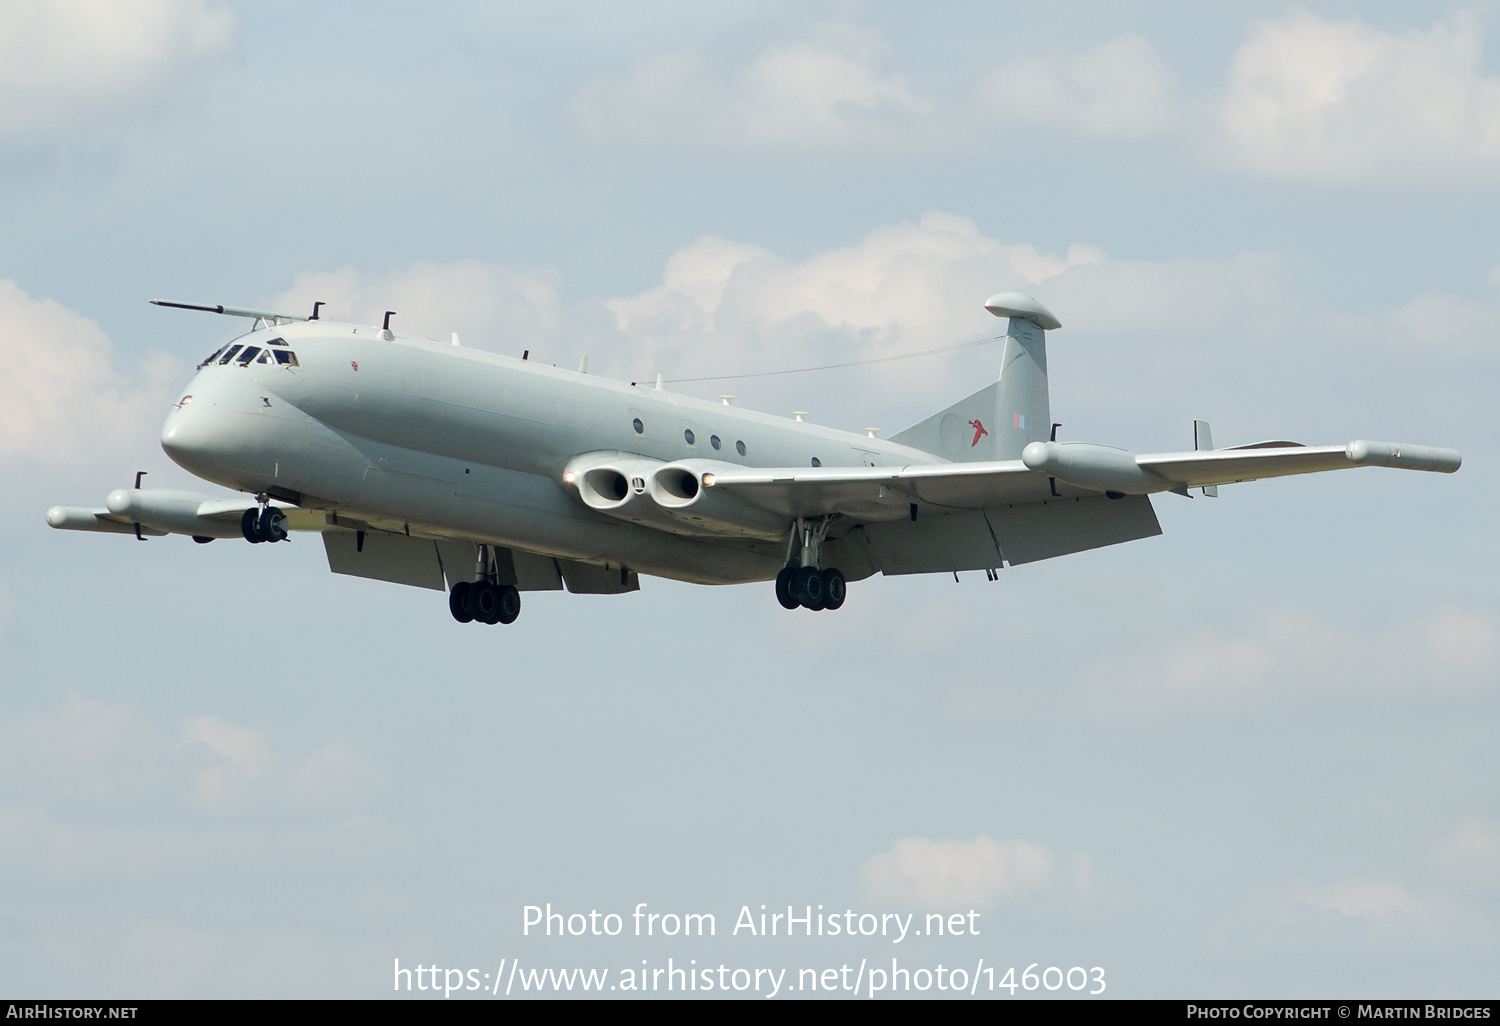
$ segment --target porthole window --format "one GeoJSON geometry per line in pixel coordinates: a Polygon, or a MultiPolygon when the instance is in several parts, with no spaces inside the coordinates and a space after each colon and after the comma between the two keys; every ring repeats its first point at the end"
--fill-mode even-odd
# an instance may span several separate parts
{"type": "Polygon", "coordinates": [[[811,466],[816,467],[821,467],[821,462],[819,458],[813,457],[811,460],[811,466]]]}
{"type": "Polygon", "coordinates": [[[713,449],[718,450],[721,448],[721,441],[718,435],[711,435],[710,442],[713,449]]]}
{"type": "Polygon", "coordinates": [[[644,430],[644,426],[642,420],[639,418],[635,418],[632,423],[635,433],[639,434],[643,434],[644,430]]]}
{"type": "Polygon", "coordinates": [[[690,429],[685,429],[684,434],[685,442],[690,446],[695,445],[695,437],[694,432],[690,429]]]}
{"type": "Polygon", "coordinates": [[[736,450],[741,457],[746,455],[746,444],[741,440],[736,442],[736,450]]]}

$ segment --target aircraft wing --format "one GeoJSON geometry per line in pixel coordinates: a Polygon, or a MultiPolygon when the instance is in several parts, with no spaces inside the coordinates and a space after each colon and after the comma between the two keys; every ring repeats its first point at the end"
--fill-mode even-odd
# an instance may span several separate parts
{"type": "Polygon", "coordinates": [[[1453,473],[1461,467],[1461,455],[1455,450],[1430,447],[1355,440],[1345,446],[1310,447],[1290,442],[1267,442],[1227,449],[1136,456],[1137,465],[1157,475],[1179,484],[1193,487],[1365,466],[1381,466],[1446,473],[1453,473]]]}
{"type": "Polygon", "coordinates": [[[1036,442],[1027,447],[1021,460],[850,468],[746,468],[716,463],[703,477],[704,486],[725,491],[748,503],[793,518],[841,512],[857,519],[879,520],[905,517],[912,503],[957,509],[978,509],[1100,494],[1137,495],[1371,465],[1450,473],[1461,466],[1460,454],[1450,449],[1356,440],[1344,446],[1309,446],[1278,440],[1229,449],[1143,454],[1086,443],[1036,442]]]}

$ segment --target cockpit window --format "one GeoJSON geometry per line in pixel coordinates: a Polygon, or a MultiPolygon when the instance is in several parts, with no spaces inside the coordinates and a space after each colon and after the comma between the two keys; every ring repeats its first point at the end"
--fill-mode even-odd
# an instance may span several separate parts
{"type": "Polygon", "coordinates": [[[228,348],[220,358],[218,362],[221,365],[229,364],[230,361],[241,348],[241,345],[233,345],[228,348]]]}
{"type": "Polygon", "coordinates": [[[198,365],[199,369],[212,363],[223,353],[227,345],[220,347],[198,365]]]}
{"type": "Polygon", "coordinates": [[[295,353],[289,350],[279,350],[274,353],[277,364],[285,366],[299,366],[299,362],[295,353]]]}
{"type": "Polygon", "coordinates": [[[267,345],[272,346],[286,346],[288,343],[282,338],[276,337],[268,340],[267,345]]]}
{"type": "Polygon", "coordinates": [[[240,356],[237,361],[242,367],[248,365],[261,351],[259,347],[252,346],[246,348],[240,356]]]}
{"type": "Polygon", "coordinates": [[[270,352],[267,351],[262,353],[256,362],[260,364],[268,364],[271,362],[270,357],[270,352]]]}

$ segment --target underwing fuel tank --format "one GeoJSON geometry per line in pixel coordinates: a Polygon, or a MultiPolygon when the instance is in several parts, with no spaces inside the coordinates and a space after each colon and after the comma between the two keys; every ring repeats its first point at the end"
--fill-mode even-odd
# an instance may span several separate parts
{"type": "Polygon", "coordinates": [[[165,489],[121,489],[113,490],[106,498],[106,507],[113,514],[172,533],[215,538],[241,538],[241,530],[237,520],[202,516],[205,505],[222,506],[223,502],[206,495],[165,489]]]}
{"type": "Polygon", "coordinates": [[[1172,486],[1167,480],[1140,467],[1133,453],[1118,448],[1090,443],[1030,442],[1022,451],[1021,459],[1029,469],[1044,473],[1077,487],[1098,491],[1138,495],[1162,491],[1172,486]]]}

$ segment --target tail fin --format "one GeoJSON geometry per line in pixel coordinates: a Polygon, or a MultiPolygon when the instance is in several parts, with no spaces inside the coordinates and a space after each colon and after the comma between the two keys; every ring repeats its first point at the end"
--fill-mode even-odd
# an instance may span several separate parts
{"type": "Polygon", "coordinates": [[[1031,441],[1047,440],[1050,435],[1050,409],[1044,332],[1062,327],[1059,321],[1039,302],[1020,293],[1000,293],[984,304],[993,315],[1009,317],[999,380],[933,416],[893,436],[891,440],[959,462],[1020,459],[1021,450],[1031,441]]]}

